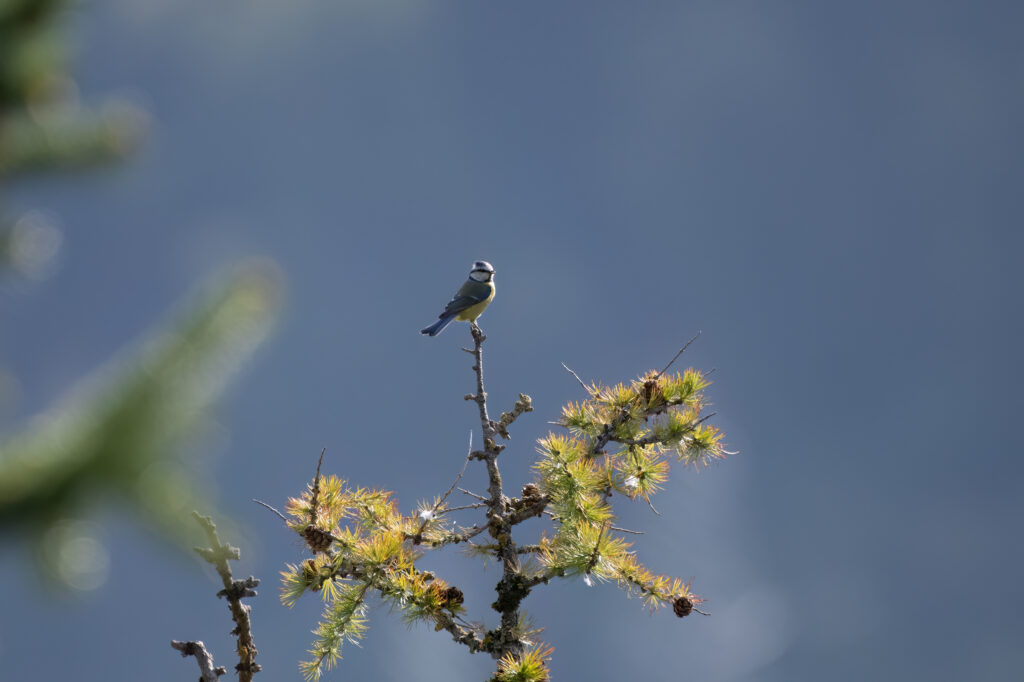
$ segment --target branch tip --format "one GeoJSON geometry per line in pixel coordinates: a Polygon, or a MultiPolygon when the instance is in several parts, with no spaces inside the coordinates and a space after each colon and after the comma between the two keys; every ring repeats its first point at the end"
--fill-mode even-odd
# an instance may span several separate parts
{"type": "Polygon", "coordinates": [[[701,331],[698,331],[691,339],[682,346],[672,359],[654,378],[657,379],[664,375],[665,373],[685,350],[701,335],[701,331]]]}
{"type": "Polygon", "coordinates": [[[590,395],[592,395],[591,389],[587,387],[587,386],[578,375],[577,373],[570,368],[563,362],[562,365],[569,373],[573,375],[584,390],[590,395]]]}
{"type": "Polygon", "coordinates": [[[256,498],[252,498],[252,501],[264,507],[274,513],[286,523],[288,522],[288,518],[282,513],[278,510],[269,504],[256,498]]]}

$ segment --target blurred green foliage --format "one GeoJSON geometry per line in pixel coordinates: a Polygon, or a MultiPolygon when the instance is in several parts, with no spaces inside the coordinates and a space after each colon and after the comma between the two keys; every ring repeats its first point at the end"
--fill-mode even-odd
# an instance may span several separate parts
{"type": "MultiPolygon", "coordinates": [[[[91,525],[78,519],[98,504],[114,499],[126,504],[131,517],[142,517],[179,539],[192,526],[187,515],[196,507],[210,513],[216,504],[208,484],[192,473],[181,457],[190,438],[211,424],[208,414],[212,403],[266,333],[274,316],[279,289],[276,269],[267,263],[251,263],[234,269],[188,301],[183,310],[141,342],[139,348],[115,357],[106,366],[56,400],[51,408],[0,438],[0,534],[33,539],[41,566],[52,576],[75,588],[87,589],[99,585],[107,551],[92,536],[91,525]]],[[[0,0],[0,191],[12,178],[49,171],[84,171],[124,158],[136,145],[145,129],[146,115],[133,106],[110,99],[91,109],[80,104],[77,88],[68,71],[68,23],[74,3],[61,0],[0,0]]],[[[0,276],[36,279],[49,274],[64,237],[43,212],[31,210],[11,216],[0,198],[0,276]]],[[[0,368],[0,384],[8,382],[16,372],[0,368]]]]}
{"type": "Polygon", "coordinates": [[[79,105],[76,85],[67,72],[68,47],[64,25],[67,19],[67,2],[60,0],[0,0],[0,180],[26,170],[85,167],[122,158],[133,148],[143,129],[144,115],[130,105],[109,101],[94,110],[79,105]]]}
{"type": "Polygon", "coordinates": [[[26,526],[46,525],[75,512],[91,498],[118,496],[167,530],[175,532],[196,506],[209,508],[210,502],[202,502],[208,487],[190,478],[177,455],[185,438],[208,423],[210,404],[265,334],[276,303],[277,279],[272,266],[253,264],[238,269],[226,282],[200,295],[198,302],[191,302],[183,316],[149,337],[136,352],[115,361],[72,390],[54,408],[34,418],[22,431],[0,444],[0,530],[26,526]]]}
{"type": "MultiPolygon", "coordinates": [[[[0,0],[0,183],[27,173],[91,168],[118,161],[130,153],[144,135],[147,115],[135,105],[109,97],[94,107],[83,106],[79,100],[78,89],[67,68],[69,51],[66,24],[71,17],[71,3],[64,0],[0,0]]],[[[0,269],[31,278],[46,272],[45,266],[54,255],[54,229],[36,214],[10,215],[0,194],[0,269]]]]}

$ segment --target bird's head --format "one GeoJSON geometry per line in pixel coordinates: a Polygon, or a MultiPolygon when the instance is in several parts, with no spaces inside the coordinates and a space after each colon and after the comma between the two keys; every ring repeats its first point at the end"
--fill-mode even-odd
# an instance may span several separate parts
{"type": "Polygon", "coordinates": [[[469,274],[470,279],[480,282],[486,282],[492,280],[495,273],[493,266],[489,262],[483,261],[475,261],[469,274]]]}

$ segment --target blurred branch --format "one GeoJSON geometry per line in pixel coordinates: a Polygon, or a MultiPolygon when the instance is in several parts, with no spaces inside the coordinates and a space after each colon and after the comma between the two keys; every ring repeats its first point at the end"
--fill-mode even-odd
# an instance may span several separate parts
{"type": "MultiPolygon", "coordinates": [[[[0,0],[0,182],[31,172],[77,170],[97,167],[123,159],[135,149],[144,136],[148,121],[146,113],[136,105],[114,98],[105,99],[93,108],[80,104],[78,89],[68,70],[69,34],[67,23],[69,0],[0,0]]],[[[24,229],[19,233],[17,226],[30,214],[9,216],[0,209],[0,267],[34,279],[41,271],[31,254],[17,247],[27,245],[24,229]]]]}
{"type": "Polygon", "coordinates": [[[67,71],[68,33],[65,23],[67,0],[0,0],[0,177],[22,170],[45,168],[77,168],[121,158],[127,154],[141,137],[145,116],[135,107],[111,101],[92,111],[79,106],[76,86],[67,71]]]}
{"type": "Polygon", "coordinates": [[[153,334],[129,357],[117,360],[71,391],[57,405],[34,419],[20,432],[0,443],[0,529],[27,530],[44,526],[94,500],[107,500],[113,494],[129,501],[135,509],[171,533],[182,535],[182,515],[201,494],[201,481],[190,479],[178,462],[178,452],[186,439],[206,424],[210,406],[267,333],[276,308],[279,287],[275,269],[256,262],[237,269],[225,282],[208,289],[190,301],[183,316],[153,334]]]}
{"type": "Polygon", "coordinates": [[[142,110],[127,102],[110,101],[97,111],[87,111],[73,104],[60,104],[50,110],[33,113],[23,112],[7,115],[0,130],[0,178],[19,172],[46,170],[70,170],[86,168],[121,160],[139,144],[147,124],[147,117],[142,110]]]}

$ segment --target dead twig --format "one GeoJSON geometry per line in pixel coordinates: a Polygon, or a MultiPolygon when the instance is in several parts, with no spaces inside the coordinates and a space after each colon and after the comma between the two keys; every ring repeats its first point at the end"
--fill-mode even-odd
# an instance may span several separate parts
{"type": "MultiPolygon", "coordinates": [[[[416,533],[406,538],[412,539],[413,543],[419,545],[422,541],[422,535],[429,521],[437,515],[440,508],[450,495],[463,476],[470,460],[472,459],[472,432],[470,430],[468,452],[467,457],[459,473],[449,488],[431,509],[422,511],[420,515],[422,522],[416,533]]],[[[453,511],[453,509],[449,509],[444,512],[453,511]]]]}
{"type": "Polygon", "coordinates": [[[486,502],[489,499],[486,497],[461,488],[456,488],[461,492],[467,495],[486,502]]]}
{"type": "Polygon", "coordinates": [[[182,657],[195,656],[201,672],[200,682],[218,682],[219,677],[227,672],[225,667],[221,666],[215,668],[212,655],[206,649],[203,641],[189,641],[185,642],[173,640],[171,642],[171,647],[181,652],[182,657]]]}
{"type": "Polygon", "coordinates": [[[563,361],[562,365],[569,373],[573,375],[581,386],[588,394],[592,395],[592,391],[582,380],[574,370],[570,369],[563,361]]]}
{"type": "Polygon", "coordinates": [[[672,359],[653,379],[657,379],[664,375],[665,373],[685,350],[700,336],[701,332],[699,330],[687,343],[682,346],[672,359]]]}
{"type": "Polygon", "coordinates": [[[252,498],[252,501],[266,508],[274,513],[279,517],[287,524],[290,520],[281,512],[277,509],[269,504],[256,498],[252,498]]]}
{"type": "Polygon", "coordinates": [[[248,605],[242,603],[242,598],[253,597],[258,595],[254,588],[258,586],[260,581],[253,576],[240,580],[234,580],[228,560],[239,560],[240,551],[236,548],[221,542],[214,523],[210,517],[193,512],[193,516],[205,531],[210,548],[195,548],[196,552],[206,561],[215,567],[225,588],[216,595],[226,597],[236,626],[232,633],[237,635],[237,650],[240,662],[235,666],[240,682],[251,682],[253,675],[261,670],[261,666],[254,660],[258,653],[252,634],[249,614],[251,609],[248,605]]]}

